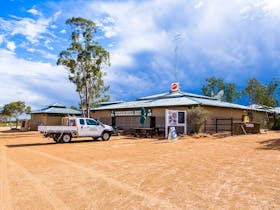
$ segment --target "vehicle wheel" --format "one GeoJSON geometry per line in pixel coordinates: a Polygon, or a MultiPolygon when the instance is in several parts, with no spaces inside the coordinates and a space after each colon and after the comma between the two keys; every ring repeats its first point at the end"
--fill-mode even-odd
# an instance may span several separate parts
{"type": "Polygon", "coordinates": [[[102,137],[103,142],[104,141],[108,141],[110,138],[110,134],[108,132],[104,132],[101,137],[102,137]]]}
{"type": "Polygon", "coordinates": [[[69,143],[71,141],[71,137],[72,138],[70,134],[63,134],[62,138],[62,142],[65,143],[69,143]]]}

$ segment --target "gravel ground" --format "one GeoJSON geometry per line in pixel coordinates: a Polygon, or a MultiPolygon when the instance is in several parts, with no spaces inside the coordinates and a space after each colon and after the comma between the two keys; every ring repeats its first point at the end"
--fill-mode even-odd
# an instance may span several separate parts
{"type": "Polygon", "coordinates": [[[280,132],[270,132],[266,134],[215,138],[210,136],[202,138],[182,137],[177,142],[168,142],[163,139],[142,139],[125,136],[112,136],[110,141],[92,141],[88,138],[76,140],[68,144],[54,144],[52,140],[44,138],[37,132],[18,132],[0,131],[0,209],[108,209],[280,209],[280,132]]]}

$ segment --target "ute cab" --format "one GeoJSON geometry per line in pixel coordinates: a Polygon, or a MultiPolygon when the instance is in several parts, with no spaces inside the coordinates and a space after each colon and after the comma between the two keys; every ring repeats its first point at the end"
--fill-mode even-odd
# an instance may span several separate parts
{"type": "Polygon", "coordinates": [[[77,128],[77,132],[79,137],[87,137],[89,136],[95,138],[93,139],[97,139],[100,137],[104,140],[109,140],[110,136],[112,135],[114,131],[112,127],[104,124],[101,122],[97,120],[89,118],[71,117],[65,117],[67,118],[63,118],[63,122],[62,124],[66,126],[76,126],[77,128]]]}

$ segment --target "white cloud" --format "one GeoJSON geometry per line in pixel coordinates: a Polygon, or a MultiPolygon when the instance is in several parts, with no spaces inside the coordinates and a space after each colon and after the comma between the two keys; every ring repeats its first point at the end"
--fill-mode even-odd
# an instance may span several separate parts
{"type": "Polygon", "coordinates": [[[102,28],[100,29],[104,32],[104,36],[108,38],[109,38],[113,37],[117,35],[119,31],[119,29],[115,24],[115,20],[111,17],[106,17],[101,20],[96,19],[94,22],[96,23],[97,27],[102,28]]]}
{"type": "Polygon", "coordinates": [[[14,42],[10,41],[7,42],[7,47],[10,51],[14,51],[16,48],[16,46],[14,42]]]}
{"type": "Polygon", "coordinates": [[[50,26],[50,28],[55,29],[57,28],[57,26],[53,24],[50,26]]]}
{"type": "Polygon", "coordinates": [[[194,5],[195,10],[196,9],[198,9],[203,6],[204,2],[202,1],[200,1],[198,2],[194,5]]]}
{"type": "Polygon", "coordinates": [[[0,22],[1,28],[4,34],[7,36],[11,37],[18,34],[22,35],[29,41],[33,44],[38,44],[40,40],[50,36],[55,37],[54,33],[49,29],[55,29],[57,26],[51,23],[55,21],[56,21],[59,16],[61,13],[60,11],[55,13],[52,17],[46,18],[43,15],[43,14],[34,8],[31,9],[27,11],[27,12],[38,15],[38,17],[33,18],[23,17],[19,17],[11,15],[10,14],[11,19],[9,20],[3,19],[5,18],[0,18],[0,22]]]}
{"type": "Polygon", "coordinates": [[[66,34],[66,30],[65,29],[61,29],[63,30],[60,30],[61,35],[62,34],[66,34]]]}
{"type": "Polygon", "coordinates": [[[0,34],[0,44],[2,44],[4,42],[5,38],[5,36],[0,34]]]}
{"type": "Polygon", "coordinates": [[[33,53],[34,51],[35,53],[35,49],[33,48],[27,48],[26,50],[29,52],[33,53]]]}
{"type": "Polygon", "coordinates": [[[277,16],[280,17],[280,1],[278,0],[261,0],[259,4],[262,9],[265,13],[267,15],[277,16]]]}
{"type": "Polygon", "coordinates": [[[49,52],[42,50],[37,49],[36,52],[38,52],[42,55],[41,56],[47,59],[53,60],[56,61],[57,59],[57,55],[49,53],[49,52]]]}
{"type": "Polygon", "coordinates": [[[22,18],[22,19],[18,21],[14,21],[15,26],[13,28],[11,35],[13,35],[20,34],[25,36],[27,40],[28,40],[32,43],[38,43],[40,38],[42,38],[42,34],[47,33],[48,31],[48,29],[47,29],[51,21],[51,18],[48,18],[48,19],[40,17],[38,20],[36,20],[28,18],[22,18]]]}
{"type": "Polygon", "coordinates": [[[54,20],[52,21],[56,21],[59,16],[60,16],[62,12],[60,11],[59,11],[55,13],[52,18],[54,20]]]}
{"type": "Polygon", "coordinates": [[[75,88],[68,80],[66,70],[62,67],[54,66],[48,63],[34,62],[16,58],[14,53],[4,50],[0,50],[0,71],[1,79],[6,82],[3,82],[0,87],[0,92],[5,94],[0,95],[0,104],[5,104],[12,101],[21,100],[26,102],[26,104],[30,105],[34,108],[39,108],[43,106],[54,102],[76,104],[78,103],[78,97],[75,92],[75,88]]]}
{"type": "Polygon", "coordinates": [[[27,10],[27,12],[32,14],[35,15],[41,15],[41,13],[33,7],[32,9],[27,10]]]}

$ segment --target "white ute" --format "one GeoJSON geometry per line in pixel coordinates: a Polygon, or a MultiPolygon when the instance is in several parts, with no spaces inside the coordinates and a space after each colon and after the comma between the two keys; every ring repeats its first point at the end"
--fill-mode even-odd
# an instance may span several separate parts
{"type": "Polygon", "coordinates": [[[62,118],[62,125],[60,126],[38,126],[38,131],[44,135],[46,137],[51,137],[57,143],[66,143],[70,142],[72,138],[83,137],[91,137],[95,140],[96,140],[101,137],[103,139],[102,140],[106,141],[110,139],[110,137],[114,132],[113,128],[110,126],[104,124],[97,120],[89,118],[75,117],[64,117],[66,118],[62,118]]]}

